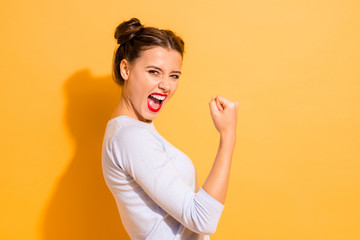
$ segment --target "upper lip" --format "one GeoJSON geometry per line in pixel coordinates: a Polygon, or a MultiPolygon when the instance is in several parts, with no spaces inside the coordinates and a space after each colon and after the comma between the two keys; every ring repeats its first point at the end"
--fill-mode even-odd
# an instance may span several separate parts
{"type": "Polygon", "coordinates": [[[167,94],[157,93],[156,92],[149,95],[158,95],[167,97],[168,95],[167,94]]]}

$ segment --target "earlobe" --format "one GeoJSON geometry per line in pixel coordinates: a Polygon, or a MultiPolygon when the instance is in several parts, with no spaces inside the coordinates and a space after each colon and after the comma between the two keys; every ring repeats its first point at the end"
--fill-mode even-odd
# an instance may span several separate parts
{"type": "Polygon", "coordinates": [[[120,72],[121,76],[124,80],[128,80],[129,74],[129,62],[125,59],[124,58],[121,62],[119,68],[120,66],[120,72]]]}

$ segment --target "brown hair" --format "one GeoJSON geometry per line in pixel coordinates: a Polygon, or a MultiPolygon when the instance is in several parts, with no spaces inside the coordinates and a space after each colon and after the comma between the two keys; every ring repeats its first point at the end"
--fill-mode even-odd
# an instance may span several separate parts
{"type": "Polygon", "coordinates": [[[121,86],[125,83],[120,73],[120,64],[123,59],[125,59],[130,62],[134,61],[139,57],[142,52],[153,47],[158,46],[164,47],[169,49],[173,49],[179,52],[183,57],[184,49],[184,42],[181,37],[177,36],[173,31],[160,29],[153,27],[144,27],[137,18],[133,18],[128,21],[125,21],[118,25],[115,31],[114,37],[119,45],[114,55],[113,60],[113,77],[115,82],[121,86]]]}

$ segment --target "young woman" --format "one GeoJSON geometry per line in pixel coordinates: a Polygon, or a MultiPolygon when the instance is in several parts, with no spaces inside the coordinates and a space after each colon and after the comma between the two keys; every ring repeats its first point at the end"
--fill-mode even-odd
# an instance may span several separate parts
{"type": "Polygon", "coordinates": [[[171,98],[176,90],[181,71],[184,43],[182,39],[171,31],[150,27],[144,27],[138,19],[134,18],[121,24],[116,28],[115,37],[119,45],[114,55],[113,71],[115,80],[122,88],[122,96],[119,103],[107,125],[103,142],[102,162],[103,172],[106,182],[116,201],[123,224],[131,239],[165,240],[176,239],[209,239],[209,235],[214,233],[224,207],[227,189],[232,156],[235,144],[238,103],[219,96],[212,98],[209,104],[211,114],[214,124],[220,135],[220,141],[218,151],[212,168],[203,186],[198,191],[195,169],[190,159],[161,136],[155,128],[153,121],[158,115],[161,109],[171,98]]]}

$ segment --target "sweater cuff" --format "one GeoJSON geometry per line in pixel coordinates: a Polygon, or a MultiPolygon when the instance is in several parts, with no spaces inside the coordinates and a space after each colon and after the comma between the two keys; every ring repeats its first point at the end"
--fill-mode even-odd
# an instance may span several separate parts
{"type": "Polygon", "coordinates": [[[224,205],[218,201],[210,195],[202,188],[201,188],[198,193],[201,197],[204,200],[216,209],[217,211],[222,212],[224,208],[224,205]]]}

